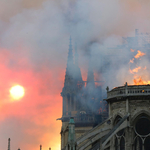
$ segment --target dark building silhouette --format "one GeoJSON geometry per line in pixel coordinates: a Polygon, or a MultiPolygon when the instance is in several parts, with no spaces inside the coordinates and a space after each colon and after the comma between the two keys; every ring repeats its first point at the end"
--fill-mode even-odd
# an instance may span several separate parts
{"type": "Polygon", "coordinates": [[[63,111],[62,118],[59,119],[62,120],[61,139],[61,149],[65,148],[68,144],[68,140],[69,122],[70,117],[73,117],[75,122],[75,128],[76,138],[80,137],[82,135],[86,132],[91,129],[98,124],[103,120],[107,118],[107,111],[103,113],[102,109],[103,109],[101,104],[102,100],[102,93],[101,86],[95,86],[94,75],[94,74],[92,66],[89,59],[89,66],[87,78],[87,81],[83,81],[80,68],[79,69],[78,60],[77,46],[75,46],[75,53],[73,56],[73,50],[71,41],[71,37],[70,40],[68,56],[67,65],[65,77],[64,86],[62,90],[61,95],[63,99],[63,111]]]}
{"type": "MultiPolygon", "coordinates": [[[[108,111],[107,108],[105,113],[103,109],[101,102],[102,102],[102,95],[101,86],[97,87],[95,85],[94,74],[92,66],[89,58],[89,62],[87,80],[83,82],[80,69],[78,65],[78,55],[76,47],[74,56],[71,42],[71,38],[69,48],[67,65],[64,86],[61,94],[63,98],[63,114],[61,120],[62,120],[61,137],[61,149],[64,150],[150,150],[150,115],[149,111],[150,107],[150,85],[130,85],[126,84],[122,86],[114,88],[109,91],[108,87],[106,88],[107,92],[107,96],[106,100],[108,105],[108,111]],[[73,58],[75,57],[75,63],[73,58]],[[109,115],[106,113],[109,112],[109,115]]],[[[136,28],[134,37],[123,37],[123,44],[113,48],[119,51],[134,51],[141,50],[144,52],[150,49],[150,34],[146,33],[147,34],[140,33],[136,28]]],[[[109,59],[107,59],[106,63],[108,67],[104,67],[103,71],[111,66],[109,59]]],[[[109,58],[111,56],[106,56],[104,59],[109,58]]],[[[150,55],[148,54],[148,58],[150,55]]]]}

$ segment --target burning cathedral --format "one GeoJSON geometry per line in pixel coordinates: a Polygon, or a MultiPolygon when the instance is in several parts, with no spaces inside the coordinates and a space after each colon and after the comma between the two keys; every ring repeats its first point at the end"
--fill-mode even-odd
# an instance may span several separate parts
{"type": "MultiPolygon", "coordinates": [[[[71,38],[69,48],[67,65],[64,86],[61,93],[63,100],[63,113],[60,119],[62,121],[61,136],[61,149],[64,150],[150,150],[150,85],[148,84],[141,85],[142,82],[135,80],[140,84],[132,85],[128,85],[127,81],[123,86],[116,87],[110,90],[108,86],[106,89],[107,96],[103,101],[102,92],[102,87],[94,84],[98,81],[94,81],[94,75],[89,62],[89,68],[88,72],[87,81],[83,81],[82,78],[80,69],[78,65],[78,56],[76,47],[74,56],[75,62],[73,60],[73,53],[72,51],[71,38]]],[[[138,36],[142,37],[141,36],[136,29],[135,39],[134,37],[132,42],[136,42],[136,39],[139,40],[138,36]]],[[[130,44],[132,44],[130,39],[130,44]]],[[[133,70],[130,71],[134,72],[133,70]]]]}

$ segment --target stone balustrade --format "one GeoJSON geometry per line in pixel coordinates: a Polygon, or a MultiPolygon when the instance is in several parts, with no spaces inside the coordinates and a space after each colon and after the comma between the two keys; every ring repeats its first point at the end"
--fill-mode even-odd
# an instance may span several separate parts
{"type": "Polygon", "coordinates": [[[146,95],[150,95],[150,87],[149,83],[148,85],[127,85],[127,84],[124,86],[114,88],[110,91],[107,91],[107,99],[115,97],[130,96],[135,96],[146,95]]]}

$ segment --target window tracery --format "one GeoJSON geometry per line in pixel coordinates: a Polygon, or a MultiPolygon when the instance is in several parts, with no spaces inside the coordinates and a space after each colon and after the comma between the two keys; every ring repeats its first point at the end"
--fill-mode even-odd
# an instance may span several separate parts
{"type": "Polygon", "coordinates": [[[135,121],[134,130],[134,139],[133,150],[150,150],[150,117],[144,114],[141,114],[138,118],[136,122],[135,121]]]}
{"type": "MultiPolygon", "coordinates": [[[[117,133],[115,136],[115,150],[125,150],[125,133],[123,128],[122,130],[121,130],[118,132],[117,133]]],[[[122,118],[118,115],[115,120],[114,123],[115,126],[122,118]]]]}

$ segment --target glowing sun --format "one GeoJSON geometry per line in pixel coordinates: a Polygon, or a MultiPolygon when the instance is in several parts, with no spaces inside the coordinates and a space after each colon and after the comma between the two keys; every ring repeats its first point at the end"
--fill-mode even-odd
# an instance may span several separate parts
{"type": "Polygon", "coordinates": [[[23,87],[19,85],[14,85],[16,86],[11,87],[10,91],[9,89],[11,97],[16,100],[18,100],[24,96],[25,92],[24,88],[23,87]]]}

